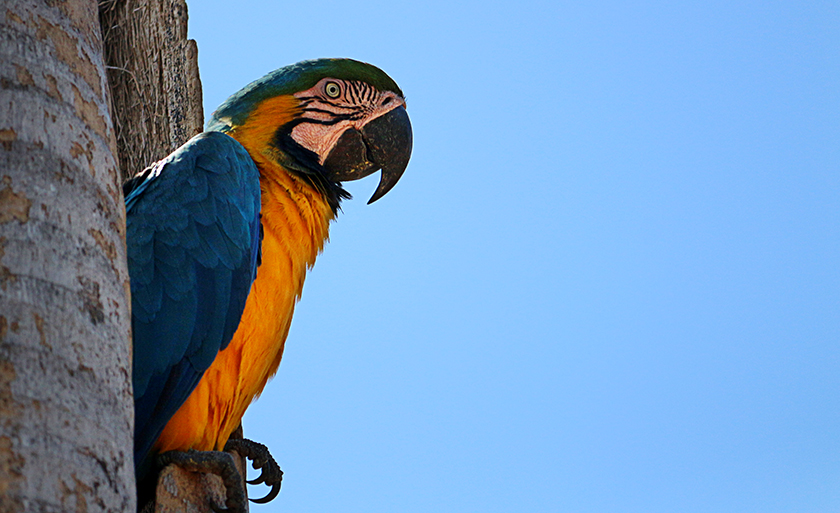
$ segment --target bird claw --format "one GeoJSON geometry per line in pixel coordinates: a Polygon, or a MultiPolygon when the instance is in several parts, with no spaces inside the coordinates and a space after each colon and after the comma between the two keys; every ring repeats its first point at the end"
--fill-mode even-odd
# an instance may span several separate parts
{"type": "Polygon", "coordinates": [[[225,507],[220,507],[213,503],[208,506],[216,513],[244,513],[248,512],[247,503],[247,498],[240,474],[231,455],[225,452],[213,451],[191,451],[170,451],[158,455],[157,462],[161,468],[173,464],[191,472],[211,473],[219,476],[224,484],[226,492],[225,507]]]}
{"type": "Polygon", "coordinates": [[[269,502],[275,498],[279,493],[282,481],[283,473],[265,445],[243,438],[230,438],[225,446],[225,451],[235,451],[241,455],[251,460],[253,469],[261,471],[260,475],[253,480],[246,482],[249,484],[265,484],[272,487],[267,495],[258,499],[248,499],[252,502],[259,504],[264,504],[269,502]]]}
{"type": "Polygon", "coordinates": [[[246,483],[251,485],[255,485],[263,483],[265,479],[261,474],[259,477],[253,480],[246,480],[246,483]]]}

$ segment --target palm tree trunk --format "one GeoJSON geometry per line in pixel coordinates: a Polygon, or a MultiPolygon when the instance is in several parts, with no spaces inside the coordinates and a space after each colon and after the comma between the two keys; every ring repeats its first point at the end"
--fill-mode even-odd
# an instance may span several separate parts
{"type": "Polygon", "coordinates": [[[125,218],[116,153],[116,139],[109,111],[108,89],[96,0],[37,1],[8,0],[0,13],[0,254],[0,511],[130,511],[134,509],[131,439],[133,417],[130,378],[130,319],[124,237],[125,218]]]}
{"type": "Polygon", "coordinates": [[[119,159],[125,180],[150,164],[163,158],[203,129],[202,91],[198,70],[196,42],[187,38],[187,8],[185,0],[106,0],[99,3],[99,12],[105,45],[105,55],[112,95],[115,131],[117,135],[119,159]]]}

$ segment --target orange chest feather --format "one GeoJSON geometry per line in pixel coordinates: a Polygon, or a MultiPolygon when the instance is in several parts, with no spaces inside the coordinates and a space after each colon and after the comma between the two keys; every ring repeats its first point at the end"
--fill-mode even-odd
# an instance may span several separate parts
{"type": "Polygon", "coordinates": [[[237,428],[246,409],[276,371],[281,359],[295,304],[300,297],[307,269],[313,265],[327,238],[329,224],[335,215],[322,196],[306,183],[290,174],[260,154],[251,153],[261,172],[263,238],[261,260],[239,327],[227,348],[219,354],[187,401],[167,425],[156,446],[158,451],[191,449],[204,450],[221,450],[233,430],[237,428]]]}

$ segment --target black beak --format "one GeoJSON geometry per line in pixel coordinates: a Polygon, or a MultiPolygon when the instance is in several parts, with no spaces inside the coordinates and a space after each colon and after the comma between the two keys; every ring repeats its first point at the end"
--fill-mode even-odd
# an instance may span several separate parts
{"type": "Polygon", "coordinates": [[[324,162],[324,166],[330,174],[330,178],[335,181],[346,181],[355,180],[368,176],[381,168],[382,172],[379,185],[367,204],[379,199],[394,187],[407,167],[412,152],[412,130],[408,115],[404,107],[399,107],[374,119],[362,127],[361,131],[354,129],[347,130],[340,138],[324,162]]]}

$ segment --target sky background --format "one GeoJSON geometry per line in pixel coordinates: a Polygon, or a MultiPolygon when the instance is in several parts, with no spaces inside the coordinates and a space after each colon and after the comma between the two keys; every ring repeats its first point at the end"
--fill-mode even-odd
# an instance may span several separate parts
{"type": "Polygon", "coordinates": [[[840,502],[840,2],[828,1],[579,2],[357,2],[219,1],[190,1],[190,37],[197,40],[207,114],[234,92],[273,69],[311,57],[349,57],[374,63],[389,73],[406,93],[416,141],[410,166],[397,187],[373,206],[365,205],[379,176],[348,184],[356,199],[345,203],[328,245],[307,279],[278,375],[245,416],[245,435],[267,444],[287,474],[276,501],[251,512],[483,512],[837,512],[840,502]]]}

